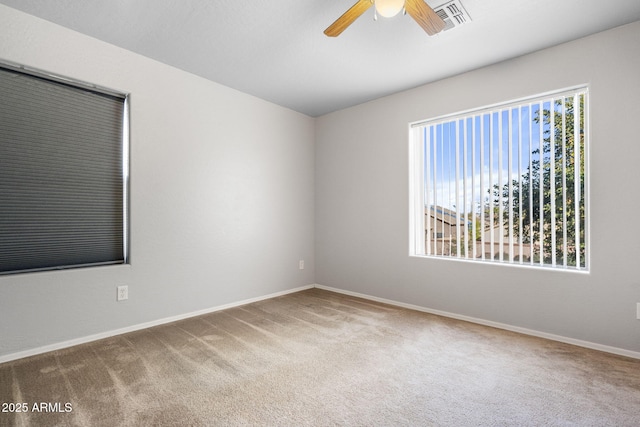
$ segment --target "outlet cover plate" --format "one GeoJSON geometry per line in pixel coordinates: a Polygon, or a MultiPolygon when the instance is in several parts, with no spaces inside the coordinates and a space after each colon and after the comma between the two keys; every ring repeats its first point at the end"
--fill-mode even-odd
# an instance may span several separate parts
{"type": "Polygon", "coordinates": [[[128,286],[124,285],[122,286],[118,286],[117,289],[117,301],[121,301],[129,299],[128,298],[128,286]]]}

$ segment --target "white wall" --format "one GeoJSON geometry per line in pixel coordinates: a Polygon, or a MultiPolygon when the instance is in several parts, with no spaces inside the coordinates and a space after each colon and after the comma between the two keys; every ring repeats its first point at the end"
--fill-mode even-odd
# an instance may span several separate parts
{"type": "Polygon", "coordinates": [[[314,283],[314,187],[314,120],[310,118],[0,5],[0,59],[14,62],[131,93],[131,265],[0,277],[0,358],[67,341],[291,289],[314,283]],[[116,285],[129,285],[129,301],[116,303],[116,285]],[[298,270],[299,259],[305,259],[305,270],[298,270]]]}
{"type": "Polygon", "coordinates": [[[637,273],[640,237],[635,217],[640,210],[640,193],[634,187],[640,180],[640,147],[636,122],[640,114],[640,22],[321,117],[315,120],[0,5],[0,58],[131,93],[132,144],[131,155],[131,265],[0,277],[0,359],[47,346],[315,283],[637,352],[640,348],[640,321],[635,319],[635,304],[640,301],[640,277],[637,273]],[[579,274],[413,258],[408,257],[408,174],[407,123],[413,121],[582,83],[591,85],[591,273],[579,274]],[[116,303],[115,286],[129,284],[130,300],[116,303]],[[305,259],[305,270],[298,270],[298,259],[305,259]]]}
{"type": "Polygon", "coordinates": [[[640,147],[638,125],[640,107],[640,22],[491,66],[321,117],[316,124],[316,280],[319,284],[484,320],[635,352],[640,352],[640,320],[636,320],[636,303],[640,301],[640,228],[637,217],[640,212],[640,147]],[[408,123],[584,83],[589,84],[591,112],[590,217],[591,272],[584,274],[408,257],[408,123]]]}

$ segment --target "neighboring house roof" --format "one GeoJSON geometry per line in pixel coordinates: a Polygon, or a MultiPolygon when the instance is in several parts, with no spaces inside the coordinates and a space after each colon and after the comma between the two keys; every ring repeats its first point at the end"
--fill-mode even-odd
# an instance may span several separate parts
{"type": "Polygon", "coordinates": [[[471,222],[464,218],[462,214],[440,206],[432,206],[434,205],[425,208],[425,215],[429,215],[434,218],[448,224],[454,225],[459,224],[463,226],[471,222]]]}
{"type": "MultiPolygon", "coordinates": [[[[425,207],[425,215],[429,215],[436,221],[441,221],[454,227],[458,224],[461,226],[465,226],[472,227],[472,222],[468,219],[464,219],[463,214],[437,205],[433,206],[425,207]]],[[[487,233],[494,233],[496,240],[501,235],[506,235],[505,227],[501,224],[493,224],[489,221],[485,219],[484,226],[482,232],[488,235],[487,233]]],[[[480,218],[476,215],[473,216],[480,222],[480,218]]]]}

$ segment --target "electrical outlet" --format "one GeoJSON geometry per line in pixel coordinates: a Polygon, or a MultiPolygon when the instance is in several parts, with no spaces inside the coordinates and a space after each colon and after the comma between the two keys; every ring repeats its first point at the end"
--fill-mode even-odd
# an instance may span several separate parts
{"type": "Polygon", "coordinates": [[[299,269],[302,270],[304,269],[304,260],[300,260],[299,263],[299,269]]]}
{"type": "Polygon", "coordinates": [[[124,285],[122,286],[118,286],[117,289],[117,301],[127,300],[128,298],[128,286],[124,285]]]}

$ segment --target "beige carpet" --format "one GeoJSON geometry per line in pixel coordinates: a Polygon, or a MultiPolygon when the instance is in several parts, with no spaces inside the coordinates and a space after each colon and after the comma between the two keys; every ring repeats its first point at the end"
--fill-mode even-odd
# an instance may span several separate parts
{"type": "Polygon", "coordinates": [[[0,426],[50,426],[59,425],[98,426],[313,425],[398,426],[640,426],[640,361],[380,304],[314,289],[0,365],[0,403],[28,403],[28,413],[0,413],[0,426]]]}

